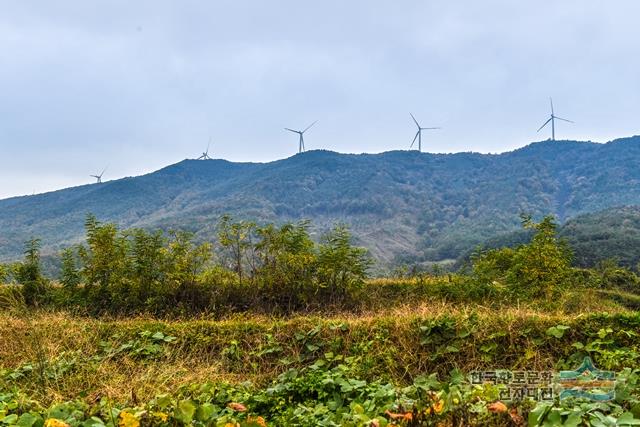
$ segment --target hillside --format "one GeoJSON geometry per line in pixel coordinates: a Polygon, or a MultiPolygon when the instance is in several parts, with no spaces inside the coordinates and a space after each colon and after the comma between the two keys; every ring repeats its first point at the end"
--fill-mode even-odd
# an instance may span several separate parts
{"type": "Polygon", "coordinates": [[[566,239],[574,250],[575,264],[584,267],[593,265],[599,261],[614,258],[622,265],[631,268],[637,268],[640,262],[640,207],[611,208],[597,213],[582,215],[565,223],[560,231],[560,235],[566,239]]]}
{"type": "Polygon", "coordinates": [[[45,254],[78,242],[82,235],[85,215],[90,212],[103,221],[113,221],[127,227],[161,227],[193,230],[199,238],[212,237],[218,216],[225,213],[261,221],[286,221],[308,218],[321,230],[335,221],[350,224],[359,244],[367,247],[381,263],[453,259],[490,237],[517,229],[521,211],[538,216],[551,213],[563,221],[581,214],[594,212],[616,206],[640,204],[640,136],[602,144],[572,141],[538,142],[514,151],[496,155],[470,153],[434,154],[405,151],[356,155],[314,150],[272,163],[233,163],[221,160],[186,160],[147,175],[66,189],[45,194],[0,200],[0,259],[13,259],[21,253],[23,241],[32,236],[42,237],[45,254]]]}
{"type": "MultiPolygon", "coordinates": [[[[578,215],[561,224],[558,230],[559,236],[567,241],[573,252],[575,265],[581,267],[592,267],[602,261],[614,259],[621,265],[633,269],[638,268],[640,261],[640,206],[626,206],[610,208],[593,213],[578,215]]],[[[465,252],[457,262],[458,267],[469,261],[471,255],[479,249],[495,249],[505,247],[513,247],[527,243],[531,240],[532,234],[530,230],[519,229],[492,237],[465,252]]]]}

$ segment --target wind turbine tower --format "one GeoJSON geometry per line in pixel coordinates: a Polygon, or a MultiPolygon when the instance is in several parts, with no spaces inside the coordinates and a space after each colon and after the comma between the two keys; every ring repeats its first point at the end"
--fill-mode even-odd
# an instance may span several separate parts
{"type": "Polygon", "coordinates": [[[550,140],[555,141],[555,119],[560,120],[571,123],[575,123],[573,121],[562,118],[559,117],[555,115],[554,110],[552,98],[550,98],[550,102],[551,112],[550,118],[539,128],[537,132],[538,132],[544,128],[550,121],[551,123],[552,136],[550,140]]]}
{"type": "Polygon", "coordinates": [[[418,129],[416,134],[411,144],[410,148],[411,148],[415,145],[416,139],[418,140],[418,151],[421,152],[421,132],[424,130],[429,130],[442,129],[439,127],[421,127],[420,125],[411,112],[410,114],[418,129]]]}
{"type": "Polygon", "coordinates": [[[299,149],[298,153],[303,153],[301,152],[305,151],[304,138],[303,136],[305,132],[318,122],[317,121],[317,120],[310,125],[308,127],[301,131],[288,128],[283,128],[286,130],[291,132],[296,133],[299,135],[299,149]]]}

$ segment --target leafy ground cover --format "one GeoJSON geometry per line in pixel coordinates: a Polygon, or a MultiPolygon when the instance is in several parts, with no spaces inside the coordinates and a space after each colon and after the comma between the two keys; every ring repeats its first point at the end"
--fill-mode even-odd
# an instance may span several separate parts
{"type": "Polygon", "coordinates": [[[221,321],[201,320],[165,321],[144,318],[125,320],[78,318],[64,314],[4,314],[0,327],[0,425],[40,426],[163,425],[323,425],[382,426],[386,425],[493,426],[526,425],[607,426],[640,424],[638,361],[640,357],[640,313],[630,312],[567,315],[512,308],[502,310],[461,308],[443,304],[411,310],[401,309],[377,315],[321,317],[305,316],[278,319],[250,315],[221,321]],[[475,369],[573,369],[586,354],[591,356],[598,367],[619,372],[617,396],[614,402],[592,403],[575,400],[556,402],[498,402],[498,387],[470,385],[466,374],[475,369]]]}

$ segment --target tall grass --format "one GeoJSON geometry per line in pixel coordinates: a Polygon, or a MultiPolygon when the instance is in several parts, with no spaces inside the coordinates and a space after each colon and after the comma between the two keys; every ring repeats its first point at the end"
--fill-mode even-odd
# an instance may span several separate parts
{"type": "MultiPolygon", "coordinates": [[[[358,375],[367,379],[384,379],[399,384],[408,384],[418,375],[434,372],[445,375],[454,368],[469,371],[480,367],[546,369],[565,363],[576,353],[575,342],[586,343],[597,338],[598,329],[630,330],[640,324],[639,314],[595,315],[567,315],[512,308],[502,311],[466,307],[456,308],[443,304],[421,309],[398,308],[385,313],[329,317],[301,316],[282,319],[259,316],[242,316],[221,321],[203,320],[165,321],[148,318],[121,320],[79,318],[61,313],[41,313],[27,316],[5,313],[0,316],[0,388],[18,388],[45,402],[106,394],[123,402],[133,398],[147,399],[185,384],[207,380],[247,381],[264,385],[289,368],[306,366],[326,352],[360,358],[358,375]],[[145,355],[143,347],[152,343],[142,336],[158,332],[177,339],[161,344],[161,352],[145,355]],[[546,335],[547,329],[558,324],[570,326],[562,340],[546,335]],[[26,365],[32,365],[35,369],[15,378],[10,377],[26,365]]],[[[616,347],[639,348],[640,340],[637,336],[613,336],[616,347]]],[[[622,368],[624,360],[614,368],[622,368]]],[[[596,360],[602,355],[593,353],[596,360]]]]}

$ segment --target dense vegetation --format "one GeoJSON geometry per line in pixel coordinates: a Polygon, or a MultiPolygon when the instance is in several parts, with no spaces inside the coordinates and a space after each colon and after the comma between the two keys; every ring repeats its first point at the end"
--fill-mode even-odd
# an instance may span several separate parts
{"type": "MultiPolygon", "coordinates": [[[[222,216],[216,228],[218,237],[212,242],[195,243],[191,235],[184,232],[149,231],[141,229],[120,230],[114,223],[101,223],[90,214],[85,221],[86,243],[65,249],[60,255],[62,268],[54,283],[42,274],[38,239],[27,241],[22,261],[0,266],[0,279],[20,285],[16,290],[28,306],[72,309],[85,314],[115,314],[192,315],[202,313],[216,316],[243,311],[285,314],[300,311],[356,310],[372,303],[370,286],[364,286],[372,262],[365,249],[352,246],[350,232],[343,226],[336,226],[317,241],[312,240],[309,222],[259,226],[255,223],[222,216]]],[[[495,304],[513,298],[524,300],[561,301],[556,298],[566,291],[576,292],[581,289],[603,289],[635,293],[639,288],[640,280],[633,271],[610,260],[600,263],[594,270],[572,267],[573,254],[566,241],[558,236],[557,224],[549,216],[537,223],[526,215],[522,219],[523,230],[531,235],[527,242],[514,247],[491,249],[473,255],[470,269],[454,274],[448,273],[439,280],[414,289],[464,302],[488,300],[495,304]]],[[[423,282],[427,276],[418,270],[397,270],[397,277],[423,282]]]]}
{"type": "Polygon", "coordinates": [[[74,307],[86,313],[104,313],[123,314],[142,313],[165,314],[237,311],[248,309],[289,312],[321,305],[349,304],[362,287],[370,262],[365,250],[352,246],[349,231],[338,225],[322,236],[318,244],[311,239],[308,223],[258,226],[249,221],[235,221],[225,215],[219,222],[216,242],[195,244],[188,233],[180,232],[165,234],[160,231],[151,232],[140,229],[120,230],[113,224],[103,224],[90,214],[85,221],[86,243],[63,251],[61,257],[62,268],[57,286],[50,286],[41,271],[38,239],[27,242],[24,260],[1,268],[5,276],[20,285],[20,294],[28,306],[53,306],[74,307]]]}
{"type": "Polygon", "coordinates": [[[10,341],[0,347],[0,420],[4,425],[41,426],[45,419],[58,420],[53,426],[130,426],[147,425],[170,426],[296,426],[420,426],[620,426],[637,425],[640,415],[637,361],[640,357],[639,318],[637,314],[585,315],[575,318],[515,312],[465,312],[445,306],[440,312],[425,316],[404,310],[373,318],[295,318],[283,321],[260,318],[246,318],[224,322],[200,321],[165,322],[146,320],[112,322],[53,315],[26,317],[1,315],[0,335],[10,341]],[[474,369],[500,367],[525,369],[574,368],[585,354],[591,355],[601,367],[620,371],[616,401],[599,403],[582,401],[497,403],[499,386],[470,386],[466,374],[474,369]]]}
{"type": "MultiPolygon", "coordinates": [[[[640,245],[640,207],[627,206],[609,209],[595,213],[580,215],[567,221],[559,227],[558,233],[560,237],[564,238],[574,254],[573,259],[574,265],[581,267],[594,267],[601,263],[613,260],[623,266],[638,271],[640,260],[640,253],[638,249],[640,245]]],[[[529,242],[532,236],[532,230],[522,229],[492,237],[481,244],[480,249],[492,249],[504,247],[512,247],[529,242]]],[[[474,248],[462,256],[458,263],[459,266],[469,259],[478,248],[474,248]]]]}
{"type": "Polygon", "coordinates": [[[85,220],[86,242],[63,251],[61,276],[53,282],[42,275],[38,240],[27,241],[22,261],[0,266],[3,285],[0,290],[0,425],[28,427],[173,426],[526,426],[640,426],[640,333],[640,281],[634,272],[611,261],[589,270],[572,265],[573,254],[550,216],[537,222],[526,216],[520,219],[528,238],[526,243],[474,253],[469,268],[458,273],[399,272],[398,278],[368,280],[367,273],[371,261],[363,249],[353,246],[348,231],[339,225],[314,242],[309,222],[265,226],[225,216],[216,225],[216,240],[195,243],[189,234],[119,228],[90,216],[85,220]],[[475,369],[574,369],[587,354],[599,367],[620,373],[615,401],[591,402],[578,399],[500,402],[500,385],[471,385],[467,375],[475,369]],[[155,320],[156,315],[169,316],[175,320],[155,320]],[[130,319],[131,313],[148,317],[130,319]]]}
{"type": "Polygon", "coordinates": [[[562,222],[577,215],[625,205],[640,205],[640,138],[636,137],[603,144],[562,141],[536,143],[515,151],[498,155],[486,155],[474,153],[434,154],[411,152],[392,152],[375,155],[346,155],[322,151],[304,153],[285,160],[263,164],[237,164],[219,160],[201,161],[184,161],[148,175],[74,188],[45,194],[0,201],[0,260],[18,259],[23,242],[33,236],[41,236],[43,256],[80,242],[83,234],[82,221],[89,211],[106,221],[118,223],[121,227],[176,229],[194,232],[197,243],[210,240],[217,234],[213,225],[221,214],[230,213],[239,218],[280,224],[305,218],[312,220],[318,233],[326,232],[335,221],[349,225],[357,244],[368,248],[381,267],[405,263],[451,260],[497,234],[518,229],[520,212],[530,213],[537,218],[552,213],[562,222]]]}

